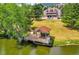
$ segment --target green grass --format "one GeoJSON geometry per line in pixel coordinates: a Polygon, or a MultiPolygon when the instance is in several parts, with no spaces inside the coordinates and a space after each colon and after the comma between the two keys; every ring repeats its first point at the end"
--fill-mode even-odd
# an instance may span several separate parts
{"type": "Polygon", "coordinates": [[[53,45],[54,46],[61,46],[65,45],[65,41],[55,41],[53,45]]]}
{"type": "Polygon", "coordinates": [[[33,23],[32,27],[36,27],[45,26],[49,27],[51,29],[50,34],[50,35],[55,37],[54,42],[54,46],[60,46],[70,44],[79,44],[79,32],[78,31],[73,29],[73,30],[70,29],[66,27],[64,27],[64,23],[63,23],[59,20],[45,20],[41,21],[33,21],[33,23]]]}
{"type": "Polygon", "coordinates": [[[60,41],[56,41],[54,42],[54,46],[60,46],[71,45],[79,45],[79,40],[64,40],[60,41]]]}
{"type": "Polygon", "coordinates": [[[79,40],[79,32],[78,31],[73,29],[73,30],[70,29],[66,27],[64,27],[64,23],[63,23],[59,20],[44,20],[42,21],[33,21],[33,23],[32,27],[36,27],[45,26],[49,27],[51,29],[50,34],[50,35],[55,37],[55,40],[70,40],[68,39],[75,40],[73,39],[79,40]]]}

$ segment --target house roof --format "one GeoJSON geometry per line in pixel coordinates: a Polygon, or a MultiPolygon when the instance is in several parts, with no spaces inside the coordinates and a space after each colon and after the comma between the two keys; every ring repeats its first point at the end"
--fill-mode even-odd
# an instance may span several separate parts
{"type": "Polygon", "coordinates": [[[45,26],[40,26],[42,27],[38,27],[38,30],[42,32],[49,32],[50,30],[51,29],[45,26]]]}
{"type": "Polygon", "coordinates": [[[58,9],[56,8],[49,8],[44,11],[46,13],[57,13],[58,11],[58,9]]]}

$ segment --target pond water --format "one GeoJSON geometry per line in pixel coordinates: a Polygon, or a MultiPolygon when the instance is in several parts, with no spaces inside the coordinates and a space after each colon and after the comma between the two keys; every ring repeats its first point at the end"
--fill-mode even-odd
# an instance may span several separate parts
{"type": "MultiPolygon", "coordinates": [[[[42,48],[34,48],[30,50],[29,55],[79,55],[79,46],[63,46],[63,47],[52,47],[52,48],[45,47],[43,50],[42,48]],[[45,50],[44,49],[45,49],[45,50]]],[[[1,55],[5,55],[5,53],[7,50],[6,51],[4,47],[1,49],[1,53],[0,53],[1,55]]],[[[23,55],[23,53],[22,50],[20,50],[18,51],[18,54],[15,53],[16,55],[21,55],[21,54],[23,55]]],[[[24,54],[24,55],[27,55],[27,51],[26,54],[24,54]]],[[[13,54],[14,55],[14,53],[13,54]]],[[[27,50],[27,49],[26,50],[27,50]]],[[[8,51],[9,52],[9,51],[8,51]]],[[[15,51],[14,52],[15,52],[15,51]]],[[[11,53],[12,54],[12,53],[11,53]]],[[[7,55],[7,54],[6,54],[7,55]]]]}
{"type": "Polygon", "coordinates": [[[79,55],[79,46],[77,45],[78,46],[74,45],[67,46],[57,47],[52,47],[52,48],[41,46],[34,47],[30,45],[25,46],[21,49],[18,49],[16,45],[16,41],[10,40],[0,40],[0,55],[79,55]]]}
{"type": "Polygon", "coordinates": [[[64,46],[60,47],[54,47],[46,49],[46,50],[43,49],[41,47],[41,51],[37,51],[40,52],[37,54],[45,55],[43,54],[52,55],[79,55],[79,46],[64,46]],[[42,50],[46,51],[47,50],[48,52],[46,52],[46,53],[42,51],[42,50]],[[44,53],[39,53],[42,52],[44,53]]]}
{"type": "Polygon", "coordinates": [[[49,54],[56,55],[78,55],[79,53],[79,46],[64,46],[62,47],[55,47],[51,48],[51,50],[49,54]]]}

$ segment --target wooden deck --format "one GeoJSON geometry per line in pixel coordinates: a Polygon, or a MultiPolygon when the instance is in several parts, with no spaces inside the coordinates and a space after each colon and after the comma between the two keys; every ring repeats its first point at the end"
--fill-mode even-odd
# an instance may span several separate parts
{"type": "Polygon", "coordinates": [[[34,41],[37,42],[48,44],[49,44],[50,40],[50,37],[42,38],[41,36],[40,38],[35,35],[29,35],[27,38],[27,40],[33,41],[34,43],[34,41]]]}

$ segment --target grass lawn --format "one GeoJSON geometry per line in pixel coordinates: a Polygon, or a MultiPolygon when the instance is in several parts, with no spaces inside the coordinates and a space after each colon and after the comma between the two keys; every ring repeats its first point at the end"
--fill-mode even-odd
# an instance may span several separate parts
{"type": "Polygon", "coordinates": [[[75,30],[71,30],[65,27],[64,28],[64,23],[63,23],[59,20],[44,20],[42,21],[33,21],[33,23],[32,27],[36,27],[45,26],[49,27],[51,29],[50,34],[51,36],[55,36],[55,40],[59,40],[57,41],[62,40],[75,40],[73,39],[78,40],[79,40],[79,32],[75,30]]]}
{"type": "Polygon", "coordinates": [[[33,23],[32,27],[36,27],[45,26],[49,27],[51,29],[50,34],[50,35],[55,37],[54,42],[54,46],[57,46],[69,44],[67,43],[68,41],[69,43],[70,44],[79,44],[79,32],[76,30],[72,30],[66,27],[64,27],[64,23],[63,23],[59,20],[43,20],[41,21],[33,21],[33,23]]]}

